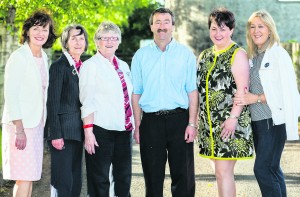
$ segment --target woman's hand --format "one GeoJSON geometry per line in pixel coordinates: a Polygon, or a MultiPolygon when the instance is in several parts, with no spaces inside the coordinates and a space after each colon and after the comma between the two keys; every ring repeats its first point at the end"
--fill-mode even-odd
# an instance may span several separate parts
{"type": "Polygon", "coordinates": [[[242,105],[247,105],[252,104],[256,102],[258,98],[258,95],[253,94],[249,92],[248,91],[246,87],[245,89],[245,94],[235,94],[233,100],[235,105],[241,106],[242,105]]]}
{"type": "Polygon", "coordinates": [[[87,128],[89,129],[85,129],[84,134],[85,132],[85,141],[84,146],[87,152],[92,155],[93,154],[95,154],[95,146],[99,147],[98,143],[97,142],[92,128],[87,128]]]}
{"type": "Polygon", "coordinates": [[[54,148],[55,147],[57,150],[61,150],[65,148],[64,145],[64,140],[62,138],[58,139],[52,140],[52,144],[54,148]]]}
{"type": "Polygon", "coordinates": [[[13,123],[15,126],[15,147],[19,150],[24,150],[26,146],[27,141],[26,134],[24,131],[24,129],[23,125],[22,120],[14,120],[13,123]]]}
{"type": "Polygon", "coordinates": [[[224,141],[228,140],[228,139],[233,137],[237,126],[238,120],[237,118],[227,118],[221,125],[222,130],[220,135],[221,137],[224,141]]]}
{"type": "Polygon", "coordinates": [[[27,140],[26,135],[24,131],[24,129],[21,131],[16,131],[15,134],[15,147],[19,150],[23,150],[25,149],[27,140]]]}

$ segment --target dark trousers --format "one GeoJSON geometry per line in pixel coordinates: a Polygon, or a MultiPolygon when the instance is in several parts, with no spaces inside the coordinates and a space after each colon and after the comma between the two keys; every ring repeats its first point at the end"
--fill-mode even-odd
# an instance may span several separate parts
{"type": "Polygon", "coordinates": [[[194,158],[193,143],[186,143],[184,138],[185,132],[188,122],[188,111],[169,115],[157,115],[144,113],[140,127],[140,152],[146,188],[146,197],[163,197],[163,186],[165,175],[165,167],[167,159],[168,159],[172,182],[171,187],[172,197],[194,197],[195,193],[195,183],[194,158]]]}
{"type": "Polygon", "coordinates": [[[109,197],[109,189],[110,187],[109,174],[111,163],[113,166],[113,173],[115,196],[120,197],[130,197],[130,191],[132,168],[131,170],[132,156],[132,148],[131,144],[132,140],[132,136],[130,131],[110,131],[94,125],[93,131],[97,141],[100,147],[95,147],[95,154],[91,155],[86,152],[85,154],[86,158],[87,181],[88,187],[88,193],[89,197],[109,197]]]}
{"type": "Polygon", "coordinates": [[[254,173],[258,182],[261,192],[263,197],[287,197],[286,186],[284,176],[282,171],[280,167],[280,161],[282,153],[284,148],[286,137],[286,131],[285,124],[277,125],[273,125],[272,119],[265,119],[267,120],[255,121],[252,122],[253,133],[256,156],[254,167],[254,173]]]}
{"type": "Polygon", "coordinates": [[[58,150],[53,147],[50,139],[48,142],[50,148],[51,158],[51,184],[55,189],[53,196],[64,197],[79,197],[81,192],[82,182],[82,159],[83,143],[78,141],[72,140],[64,140],[64,144],[65,148],[62,150],[58,150]]]}

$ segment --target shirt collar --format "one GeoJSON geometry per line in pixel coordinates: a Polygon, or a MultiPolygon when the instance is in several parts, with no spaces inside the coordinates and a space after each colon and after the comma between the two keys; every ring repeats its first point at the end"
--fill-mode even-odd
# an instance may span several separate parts
{"type": "MultiPolygon", "coordinates": [[[[168,43],[166,47],[166,51],[167,51],[172,48],[175,44],[176,42],[174,38],[173,39],[172,37],[171,42],[168,43]]],[[[154,40],[150,43],[151,47],[155,47],[157,50],[161,51],[159,47],[157,45],[154,40]]]]}
{"type": "Polygon", "coordinates": [[[75,66],[75,62],[71,56],[68,52],[65,51],[63,52],[67,59],[70,64],[70,65],[75,66]]]}

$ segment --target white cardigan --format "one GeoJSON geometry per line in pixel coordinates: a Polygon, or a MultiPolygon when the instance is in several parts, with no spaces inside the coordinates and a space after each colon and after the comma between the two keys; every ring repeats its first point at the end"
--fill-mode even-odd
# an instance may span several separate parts
{"type": "Polygon", "coordinates": [[[287,140],[299,140],[298,129],[298,116],[300,116],[300,98],[297,86],[296,78],[294,69],[293,64],[289,55],[285,49],[276,43],[269,49],[267,49],[263,58],[260,68],[259,73],[265,96],[272,113],[272,119],[275,125],[279,125],[285,123],[286,126],[287,140]]]}
{"type": "MultiPolygon", "coordinates": [[[[82,104],[81,110],[81,114],[82,118],[86,118],[89,114],[94,113],[94,124],[108,130],[124,131],[125,129],[124,95],[123,94],[122,84],[118,75],[112,64],[98,52],[93,56],[84,62],[80,70],[79,75],[80,100],[82,104]]],[[[119,64],[119,68],[124,74],[124,78],[126,82],[129,96],[130,100],[133,88],[131,81],[130,71],[127,63],[117,58],[119,64]]],[[[131,120],[133,121],[133,117],[131,120]]]]}
{"type": "MultiPolygon", "coordinates": [[[[4,109],[2,119],[2,123],[8,124],[12,124],[12,120],[22,120],[24,128],[33,128],[37,126],[43,117],[44,123],[46,119],[46,103],[48,83],[46,88],[45,95],[43,95],[42,84],[42,80],[40,74],[40,72],[33,55],[27,43],[25,44],[13,52],[10,56],[8,60],[5,68],[4,83],[4,109]],[[42,98],[45,97],[45,100],[42,98]]],[[[48,61],[46,53],[42,49],[42,55],[46,69],[47,79],[48,77],[48,61]]]]}

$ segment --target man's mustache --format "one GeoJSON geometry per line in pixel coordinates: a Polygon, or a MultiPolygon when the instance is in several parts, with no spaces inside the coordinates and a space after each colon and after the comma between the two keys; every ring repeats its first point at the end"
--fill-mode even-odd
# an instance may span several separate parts
{"type": "Polygon", "coordinates": [[[158,33],[162,32],[166,33],[167,31],[167,29],[158,29],[157,31],[158,33]]]}

